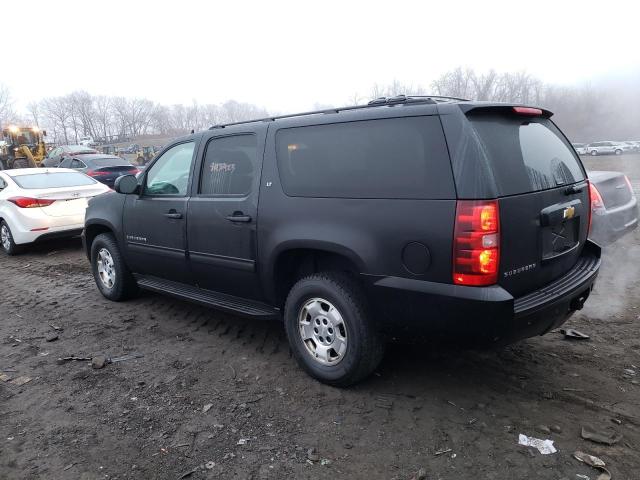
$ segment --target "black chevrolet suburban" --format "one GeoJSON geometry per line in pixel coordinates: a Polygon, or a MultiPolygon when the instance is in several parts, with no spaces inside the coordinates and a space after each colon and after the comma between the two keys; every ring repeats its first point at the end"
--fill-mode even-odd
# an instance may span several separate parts
{"type": "Polygon", "coordinates": [[[105,297],[120,302],[143,288],[249,317],[283,319],[293,355],[310,375],[326,383],[344,387],[369,375],[381,361],[387,337],[410,326],[425,327],[435,335],[455,333],[503,343],[543,334],[563,323],[588,298],[600,266],[600,248],[587,239],[591,217],[590,187],[582,163],[567,139],[551,120],[551,112],[539,108],[434,97],[398,97],[378,99],[366,105],[221,125],[176,140],[165,147],[142,174],[119,177],[113,191],[89,201],[83,238],[97,286],[105,297]]]}

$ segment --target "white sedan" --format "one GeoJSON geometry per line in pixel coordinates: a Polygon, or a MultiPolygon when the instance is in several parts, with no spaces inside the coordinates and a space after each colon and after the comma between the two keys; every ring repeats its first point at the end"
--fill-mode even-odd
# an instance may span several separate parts
{"type": "Polygon", "coordinates": [[[89,199],[100,194],[110,191],[109,187],[84,174],[71,169],[57,168],[26,168],[0,171],[0,245],[5,254],[12,255],[20,251],[20,246],[41,240],[79,235],[83,228],[86,207],[89,199]]]}

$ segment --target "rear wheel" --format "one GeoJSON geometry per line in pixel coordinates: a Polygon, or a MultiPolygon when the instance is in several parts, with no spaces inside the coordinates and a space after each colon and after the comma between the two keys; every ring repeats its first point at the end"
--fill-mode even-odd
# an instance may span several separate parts
{"type": "Polygon", "coordinates": [[[365,378],[373,372],[381,360],[384,352],[384,342],[368,312],[366,300],[359,286],[347,275],[340,273],[320,273],[303,278],[294,285],[287,298],[284,315],[286,331],[292,351],[300,365],[308,374],[324,383],[343,387],[351,385],[365,378]]]}
{"type": "Polygon", "coordinates": [[[138,289],[136,282],[124,261],[119,250],[117,243],[112,234],[105,233],[97,236],[94,240],[91,246],[91,262],[93,274],[98,288],[105,297],[114,301],[121,301],[131,297],[137,293],[138,289]]]}
{"type": "Polygon", "coordinates": [[[621,155],[623,153],[622,150],[618,149],[616,149],[615,152],[616,155],[621,155]]]}
{"type": "Polygon", "coordinates": [[[5,254],[10,255],[14,255],[20,252],[21,248],[15,244],[11,231],[7,223],[3,219],[0,223],[0,245],[5,254]]]}
{"type": "Polygon", "coordinates": [[[591,156],[595,156],[597,155],[597,151],[596,150],[592,150],[590,153],[591,156]]]}

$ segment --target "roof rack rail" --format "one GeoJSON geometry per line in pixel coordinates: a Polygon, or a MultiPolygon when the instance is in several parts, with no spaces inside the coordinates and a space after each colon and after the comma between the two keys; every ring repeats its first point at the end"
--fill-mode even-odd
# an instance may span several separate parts
{"type": "Polygon", "coordinates": [[[413,104],[426,103],[433,104],[448,101],[469,101],[466,99],[453,97],[425,95],[423,96],[414,96],[399,95],[392,97],[382,97],[373,100],[363,105],[358,105],[327,109],[303,112],[255,119],[214,125],[208,128],[209,130],[220,129],[230,126],[260,122],[268,122],[288,118],[292,118],[310,115],[329,114],[381,106],[390,106],[406,104],[413,104]]]}

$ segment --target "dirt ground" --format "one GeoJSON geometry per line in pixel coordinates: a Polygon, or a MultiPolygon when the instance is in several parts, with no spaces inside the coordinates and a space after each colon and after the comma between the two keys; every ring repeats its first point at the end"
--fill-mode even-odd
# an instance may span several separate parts
{"type": "MultiPolygon", "coordinates": [[[[43,244],[20,256],[0,260],[0,479],[200,479],[209,478],[266,479],[303,478],[412,479],[422,467],[428,479],[596,479],[598,471],[572,458],[577,449],[604,459],[614,480],[640,478],[640,268],[640,232],[636,231],[606,250],[598,285],[585,308],[566,324],[592,336],[588,341],[568,341],[558,331],[499,350],[479,351],[429,345],[392,346],[373,378],[345,391],[325,386],[305,376],[290,356],[282,325],[238,318],[151,293],[125,303],[111,303],[98,294],[78,240],[43,244]],[[113,358],[134,352],[143,356],[92,370],[88,361],[57,362],[58,357],[106,355],[113,358]],[[583,425],[618,432],[623,437],[611,447],[580,438],[583,425]],[[518,445],[519,433],[554,441],[557,453],[549,455],[518,445]],[[22,376],[32,379],[20,386],[22,376]],[[54,333],[59,339],[46,341],[54,333]]],[[[629,170],[635,185],[640,184],[640,156],[585,159],[588,168],[629,170]]]]}

